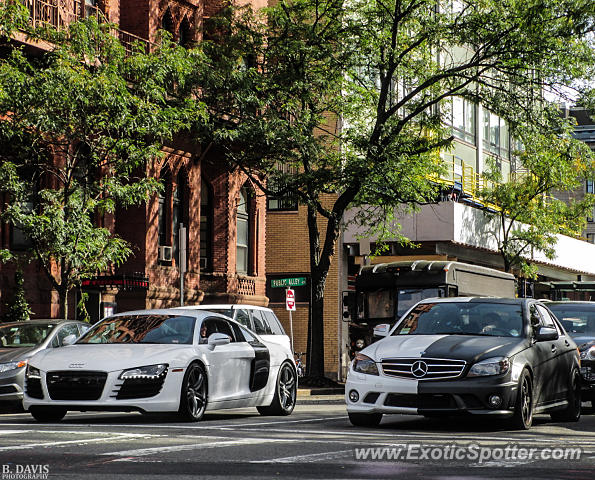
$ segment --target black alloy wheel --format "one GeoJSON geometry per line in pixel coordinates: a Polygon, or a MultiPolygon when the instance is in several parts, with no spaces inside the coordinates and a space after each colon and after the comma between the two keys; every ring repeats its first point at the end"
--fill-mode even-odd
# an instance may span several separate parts
{"type": "Polygon", "coordinates": [[[295,369],[289,362],[285,362],[280,368],[277,381],[275,392],[272,403],[268,406],[261,406],[257,407],[258,411],[263,415],[280,416],[286,416],[291,414],[295,406],[297,394],[297,377],[295,369]]]}
{"type": "Polygon", "coordinates": [[[519,385],[517,393],[517,398],[515,404],[515,409],[512,421],[512,427],[516,429],[527,430],[531,428],[533,417],[533,385],[531,377],[528,370],[524,369],[519,380],[519,385]]]}
{"type": "Polygon", "coordinates": [[[181,391],[179,413],[184,420],[195,422],[200,421],[204,415],[206,409],[207,403],[208,385],[206,372],[203,366],[197,363],[192,363],[187,370],[183,382],[181,391]]]}

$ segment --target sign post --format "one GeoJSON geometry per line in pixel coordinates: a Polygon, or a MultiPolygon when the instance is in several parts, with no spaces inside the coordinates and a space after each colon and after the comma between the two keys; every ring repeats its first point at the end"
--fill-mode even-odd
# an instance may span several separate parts
{"type": "Polygon", "coordinates": [[[293,325],[292,320],[292,311],[296,311],[295,294],[294,290],[290,288],[287,288],[286,293],[286,308],[289,312],[290,328],[290,332],[291,346],[292,354],[294,351],[293,325]]]}

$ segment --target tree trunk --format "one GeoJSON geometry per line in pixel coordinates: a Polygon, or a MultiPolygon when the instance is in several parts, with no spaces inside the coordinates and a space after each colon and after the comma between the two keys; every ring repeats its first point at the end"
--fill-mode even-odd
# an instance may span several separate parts
{"type": "Polygon", "coordinates": [[[324,291],[326,278],[326,274],[321,275],[317,268],[311,272],[311,288],[312,292],[311,305],[311,313],[308,344],[308,348],[307,375],[313,377],[324,377],[324,291]]]}
{"type": "Polygon", "coordinates": [[[60,314],[61,318],[66,319],[68,319],[68,291],[63,288],[58,289],[58,290],[60,309],[60,314]]]}

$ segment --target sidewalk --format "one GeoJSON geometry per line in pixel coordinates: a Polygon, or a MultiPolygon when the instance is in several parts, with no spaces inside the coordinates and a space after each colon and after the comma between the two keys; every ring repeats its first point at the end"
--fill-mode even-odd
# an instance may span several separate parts
{"type": "Polygon", "coordinates": [[[297,405],[310,404],[344,404],[344,387],[339,387],[337,388],[298,388],[297,397],[297,405]]]}

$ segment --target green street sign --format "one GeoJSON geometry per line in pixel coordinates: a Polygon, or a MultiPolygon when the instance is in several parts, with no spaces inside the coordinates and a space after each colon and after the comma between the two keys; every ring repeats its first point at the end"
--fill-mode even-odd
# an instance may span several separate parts
{"type": "Polygon", "coordinates": [[[271,287],[274,288],[297,287],[306,285],[306,277],[297,277],[295,278],[271,279],[271,287]]]}

